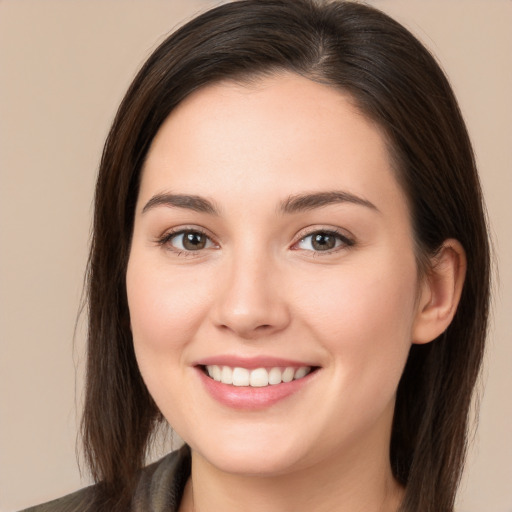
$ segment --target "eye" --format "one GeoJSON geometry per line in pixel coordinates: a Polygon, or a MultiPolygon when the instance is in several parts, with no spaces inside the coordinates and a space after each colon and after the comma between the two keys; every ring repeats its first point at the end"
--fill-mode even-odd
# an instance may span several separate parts
{"type": "Polygon", "coordinates": [[[186,230],[181,230],[177,232],[167,233],[159,242],[160,244],[169,246],[173,249],[179,251],[200,251],[214,246],[214,244],[210,238],[204,233],[197,230],[188,229],[186,230]]]}
{"type": "Polygon", "coordinates": [[[340,233],[334,231],[324,230],[320,230],[309,234],[301,239],[296,245],[298,249],[319,252],[323,252],[334,251],[339,248],[348,246],[352,246],[354,242],[340,233]]]}

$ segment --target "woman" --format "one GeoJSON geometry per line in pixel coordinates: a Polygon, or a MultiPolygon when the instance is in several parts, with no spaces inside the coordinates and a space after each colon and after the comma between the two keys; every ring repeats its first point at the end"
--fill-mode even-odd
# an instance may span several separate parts
{"type": "Polygon", "coordinates": [[[89,269],[89,335],[87,391],[83,425],[84,447],[97,485],[33,510],[239,510],[283,510],[451,511],[463,463],[469,407],[482,356],[488,311],[489,265],[487,234],[477,173],[467,132],[449,84],[433,58],[409,32],[379,11],[351,2],[314,3],[309,1],[249,0],[223,5],[193,20],[168,38],[150,57],[126,94],[106,143],[97,184],[94,230],[89,269]],[[187,443],[183,449],[140,471],[153,432],[167,420],[187,443]]]}

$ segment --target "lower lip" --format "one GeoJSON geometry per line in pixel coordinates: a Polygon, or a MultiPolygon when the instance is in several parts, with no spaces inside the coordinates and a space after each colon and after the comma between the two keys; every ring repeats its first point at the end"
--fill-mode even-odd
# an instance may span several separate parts
{"type": "Polygon", "coordinates": [[[224,405],[234,409],[255,410],[265,409],[287,398],[296,393],[309,383],[316,372],[312,372],[303,378],[284,383],[262,387],[256,387],[244,386],[240,387],[224,384],[213,379],[207,376],[201,368],[197,368],[200,378],[208,393],[217,401],[224,405]]]}

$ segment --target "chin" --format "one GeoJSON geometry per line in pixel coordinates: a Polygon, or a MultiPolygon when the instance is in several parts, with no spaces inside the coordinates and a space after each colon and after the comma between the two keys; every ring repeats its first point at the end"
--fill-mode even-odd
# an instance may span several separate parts
{"type": "Polygon", "coordinates": [[[279,454],[262,452],[258,453],[254,450],[249,452],[241,451],[237,453],[214,453],[209,457],[205,457],[208,462],[219,470],[226,473],[239,475],[250,476],[271,477],[288,473],[296,467],[297,463],[296,457],[284,456],[280,456],[279,454]]]}
{"type": "Polygon", "coordinates": [[[273,476],[286,473],[297,468],[304,454],[296,448],[302,444],[290,442],[289,435],[287,440],[283,440],[280,435],[278,439],[263,435],[247,434],[237,437],[224,436],[209,443],[205,447],[199,446],[193,446],[193,451],[217,469],[226,473],[251,476],[257,475],[262,476],[273,476]]]}

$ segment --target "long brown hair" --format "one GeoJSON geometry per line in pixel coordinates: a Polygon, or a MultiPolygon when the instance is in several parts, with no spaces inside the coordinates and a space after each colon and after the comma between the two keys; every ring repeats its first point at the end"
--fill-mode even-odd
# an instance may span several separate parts
{"type": "Polygon", "coordinates": [[[86,458],[94,476],[109,499],[109,510],[121,509],[133,493],[137,470],[143,465],[151,435],[162,418],[140,376],[133,349],[125,285],[125,277],[141,170],[149,146],[166,117],[182,100],[203,85],[226,79],[243,79],[288,70],[349,93],[363,113],[377,123],[385,134],[398,179],[407,196],[412,218],[420,270],[447,238],[459,239],[467,254],[467,275],[460,303],[451,326],[436,340],[426,345],[413,345],[398,389],[389,458],[395,476],[406,488],[402,512],[451,512],[465,456],[469,409],[482,358],[487,324],[489,297],[489,246],[480,186],[470,140],[451,87],[434,58],[409,31],[380,11],[355,2],[300,0],[242,0],[225,4],[197,17],[166,39],[148,59],[131,85],[119,109],[105,145],[96,188],[94,225],[88,272],[88,300],[89,322],[86,396],[82,430],[86,458]]]}

